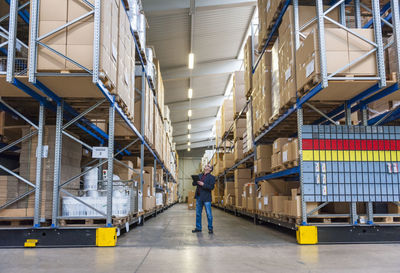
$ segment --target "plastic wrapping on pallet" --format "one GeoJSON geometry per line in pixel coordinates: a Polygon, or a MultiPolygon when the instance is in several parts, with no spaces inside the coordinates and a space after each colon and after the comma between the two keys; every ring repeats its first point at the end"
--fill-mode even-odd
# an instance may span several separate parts
{"type": "Polygon", "coordinates": [[[146,27],[147,27],[145,15],[142,13],[140,13],[137,18],[138,20],[137,24],[138,26],[138,32],[140,45],[142,50],[144,50],[146,47],[146,27]]]}
{"type": "Polygon", "coordinates": [[[137,0],[128,0],[128,8],[129,6],[128,14],[130,22],[130,25],[133,31],[138,31],[138,17],[140,13],[140,10],[139,5],[137,0]]]}

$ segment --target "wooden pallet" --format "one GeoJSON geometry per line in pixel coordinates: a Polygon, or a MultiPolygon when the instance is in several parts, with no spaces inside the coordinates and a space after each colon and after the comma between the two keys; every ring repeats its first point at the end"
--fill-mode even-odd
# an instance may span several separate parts
{"type": "Polygon", "coordinates": [[[396,224],[400,223],[400,217],[398,216],[374,216],[374,223],[379,223],[392,224],[396,224]]]}
{"type": "Polygon", "coordinates": [[[240,112],[236,112],[235,114],[234,112],[234,120],[238,119],[242,119],[246,118],[246,113],[243,113],[240,115],[239,116],[240,112]]]}
{"type": "Polygon", "coordinates": [[[61,219],[60,222],[60,226],[66,227],[81,226],[104,226],[106,223],[106,219],[98,219],[82,218],[78,218],[76,219],[61,219]]]}
{"type": "Polygon", "coordinates": [[[297,99],[295,98],[297,97],[293,97],[289,99],[285,104],[281,106],[279,110],[279,114],[281,115],[285,113],[295,104],[297,99]]]}
{"type": "Polygon", "coordinates": [[[254,175],[258,178],[259,177],[261,177],[269,174],[272,172],[261,171],[263,172],[259,172],[254,175]]]}
{"type": "Polygon", "coordinates": [[[284,169],[288,169],[293,168],[298,166],[299,164],[298,160],[292,160],[294,161],[289,161],[282,163],[284,169]]]}
{"type": "Polygon", "coordinates": [[[275,173],[273,172],[278,172],[284,170],[284,166],[282,165],[277,165],[279,166],[275,166],[271,168],[272,172],[275,173]]]}
{"type": "Polygon", "coordinates": [[[321,78],[319,74],[316,74],[307,81],[302,87],[298,88],[298,93],[301,98],[303,96],[309,91],[321,81],[321,78]]]}
{"type": "MultiPolygon", "coordinates": [[[[33,225],[33,217],[32,219],[22,218],[0,218],[0,227],[32,227],[33,225]]],[[[47,220],[44,222],[40,224],[43,226],[50,226],[51,224],[51,220],[47,220]]]]}
{"type": "Polygon", "coordinates": [[[259,127],[255,133],[256,138],[257,137],[267,129],[269,125],[269,123],[267,124],[262,125],[260,128],[259,127]]]}
{"type": "Polygon", "coordinates": [[[350,223],[350,217],[348,216],[336,216],[322,217],[318,217],[318,215],[314,216],[309,216],[307,219],[307,223],[312,224],[332,224],[336,223],[339,224],[350,223]]]}

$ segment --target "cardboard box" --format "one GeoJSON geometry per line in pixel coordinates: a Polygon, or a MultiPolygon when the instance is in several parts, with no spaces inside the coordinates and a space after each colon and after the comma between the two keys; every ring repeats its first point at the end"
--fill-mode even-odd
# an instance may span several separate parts
{"type": "Polygon", "coordinates": [[[234,176],[235,180],[238,179],[251,179],[251,169],[235,169],[234,172],[234,176]]]}
{"type": "Polygon", "coordinates": [[[134,168],[133,164],[131,161],[127,160],[122,160],[121,162],[129,166],[130,168],[121,164],[118,162],[114,162],[114,174],[118,175],[120,177],[120,181],[121,180],[127,181],[132,179],[134,174],[133,168],[134,168]]]}
{"type": "Polygon", "coordinates": [[[233,153],[225,153],[223,156],[223,169],[227,169],[231,167],[235,164],[234,155],[233,153]]]}
{"type": "Polygon", "coordinates": [[[273,153],[275,154],[281,152],[283,145],[284,145],[292,140],[290,139],[292,138],[279,138],[275,140],[273,144],[273,153]]]}
{"type": "Polygon", "coordinates": [[[253,195],[253,197],[247,197],[247,206],[246,206],[248,210],[253,210],[257,209],[255,207],[256,199],[253,195]]]}
{"type": "Polygon", "coordinates": [[[235,184],[232,182],[228,182],[223,185],[225,185],[224,192],[224,196],[232,195],[233,197],[235,194],[235,184]]]}
{"type": "Polygon", "coordinates": [[[271,156],[268,158],[261,158],[256,161],[256,168],[255,173],[267,173],[272,171],[271,168],[272,164],[271,160],[271,156]]]}
{"type": "Polygon", "coordinates": [[[246,197],[255,197],[256,195],[256,191],[255,184],[253,183],[247,183],[246,185],[245,183],[245,187],[246,197]]]}
{"type": "Polygon", "coordinates": [[[283,214],[285,211],[285,201],[289,199],[289,197],[287,196],[272,196],[273,209],[273,213],[279,214],[283,214]]]}

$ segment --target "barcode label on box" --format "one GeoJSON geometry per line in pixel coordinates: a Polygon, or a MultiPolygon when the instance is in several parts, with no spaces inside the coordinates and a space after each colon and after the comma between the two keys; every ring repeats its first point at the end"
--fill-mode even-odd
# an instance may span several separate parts
{"type": "Polygon", "coordinates": [[[306,78],[308,78],[314,71],[314,60],[312,60],[308,65],[307,63],[306,70],[306,78]]]}
{"type": "Polygon", "coordinates": [[[285,72],[285,81],[287,81],[291,76],[291,68],[289,67],[285,72]]]}

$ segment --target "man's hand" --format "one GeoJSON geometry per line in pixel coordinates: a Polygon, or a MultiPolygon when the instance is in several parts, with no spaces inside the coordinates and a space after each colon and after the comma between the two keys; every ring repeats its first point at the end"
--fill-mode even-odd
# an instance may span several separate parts
{"type": "Polygon", "coordinates": [[[197,182],[198,185],[203,186],[204,184],[204,182],[200,181],[197,182]]]}

